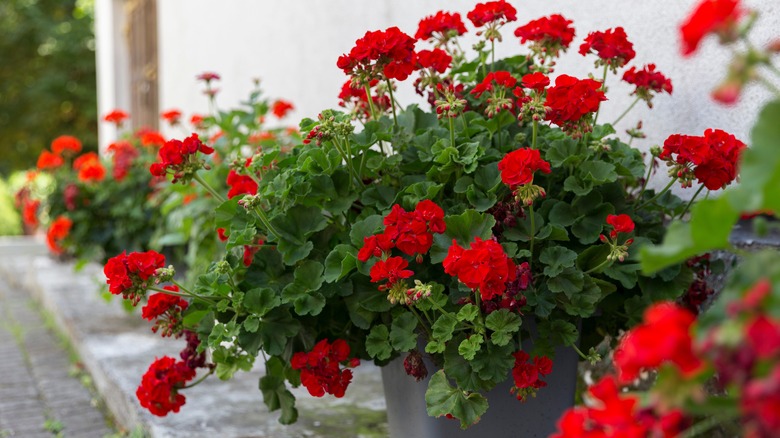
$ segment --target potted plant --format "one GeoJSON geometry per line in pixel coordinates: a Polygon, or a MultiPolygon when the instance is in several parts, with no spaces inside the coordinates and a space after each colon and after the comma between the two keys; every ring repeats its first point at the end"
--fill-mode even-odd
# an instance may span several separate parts
{"type": "MultiPolygon", "coordinates": [[[[526,49],[514,57],[495,59],[495,44],[510,38],[517,11],[504,0],[477,4],[466,16],[481,36],[472,56],[460,47],[458,37],[469,30],[458,13],[440,12],[422,20],[414,38],[395,27],[366,33],[336,64],[349,76],[340,94],[343,111],[329,110],[300,123],[303,141],[291,147],[271,142],[246,154],[239,145],[205,141],[197,134],[164,143],[150,171],[156,177],[172,176],[172,183],[203,186],[215,205],[215,233],[225,240],[225,253],[188,285],[177,282],[164,257],[154,251],[123,253],[109,260],[104,269],[111,292],[138,304],[152,290],[142,314],[164,335],[187,336],[182,359],[158,358],[143,377],[137,394],[142,405],[158,416],[178,411],[185,399],[181,390],[195,381],[198,367],[223,380],[251,367],[259,356],[267,369],[259,384],[269,410],[281,410],[281,423],[295,422],[298,414],[288,385],[304,385],[313,396],[343,396],[360,361],[371,360],[381,366],[403,367],[411,382],[430,376],[423,392],[427,414],[446,424],[466,428],[479,422],[489,408],[484,392],[503,384],[517,410],[533,409],[531,398],[559,384],[571,383],[570,395],[544,407],[551,419],[534,433],[551,433],[556,415],[573,403],[574,360],[555,377],[566,353],[597,361],[599,342],[640,321],[644,310],[655,301],[683,297],[695,276],[683,258],[652,274],[640,271],[639,249],[661,241],[668,219],[685,216],[699,192],[724,188],[736,178],[736,162],[745,145],[728,133],[713,128],[700,135],[673,135],[647,157],[630,144],[643,136],[640,126],[627,130],[627,143],[616,132],[613,124],[598,119],[609,81],[623,80],[635,86],[636,104],[673,91],[671,82],[652,65],[627,67],[636,54],[622,27],[589,33],[577,50],[585,62],[596,64],[596,79],[557,74],[554,63],[574,42],[572,22],[557,14],[531,21],[513,30],[526,49]],[[402,109],[393,95],[397,86],[413,77],[416,90],[431,104],[428,111],[415,104],[402,109]],[[673,178],[664,190],[648,189],[648,179],[664,167],[673,178]],[[674,184],[697,188],[690,202],[684,202],[669,191],[674,184]],[[227,190],[210,183],[207,176],[228,165],[227,190]]],[[[530,421],[510,417],[502,430],[516,436],[530,421]]],[[[223,131],[240,122],[221,113],[212,119],[223,131]]]]}

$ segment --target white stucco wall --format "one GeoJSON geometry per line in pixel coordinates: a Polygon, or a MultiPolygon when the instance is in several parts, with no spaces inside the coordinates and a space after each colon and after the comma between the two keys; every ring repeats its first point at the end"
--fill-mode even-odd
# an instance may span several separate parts
{"type": "MultiPolygon", "coordinates": [[[[248,95],[253,77],[261,77],[267,95],[291,100],[298,109],[287,121],[292,123],[304,116],[313,117],[322,109],[336,106],[338,92],[346,77],[336,66],[338,56],[348,51],[367,30],[383,29],[395,25],[413,36],[420,18],[440,10],[460,12],[463,18],[476,2],[461,0],[287,0],[283,2],[264,0],[158,0],[159,21],[161,110],[180,107],[187,114],[207,111],[207,103],[194,76],[204,71],[214,71],[222,76],[217,104],[224,109],[248,95]]],[[[515,28],[533,19],[558,12],[573,20],[578,33],[571,48],[559,63],[556,73],[566,73],[581,77],[594,70],[592,56],[585,58],[577,53],[578,46],[589,32],[623,25],[638,55],[630,65],[641,65],[652,62],[674,82],[674,95],[656,97],[653,111],[641,104],[619,124],[620,131],[643,119],[649,136],[640,146],[648,147],[660,143],[671,133],[701,134],[708,127],[725,129],[746,141],[758,106],[769,95],[756,86],[746,89],[738,106],[724,107],[713,103],[709,97],[711,89],[724,77],[730,53],[709,36],[694,56],[684,59],[680,54],[678,26],[699,0],[551,0],[529,1],[509,0],[518,10],[518,21],[505,27],[503,44],[499,46],[499,55],[517,54],[518,40],[513,34],[515,28]]],[[[780,35],[780,0],[744,0],[745,5],[762,13],[752,35],[755,44],[761,45],[780,35]]],[[[612,121],[631,103],[630,88],[611,75],[608,79],[610,101],[604,104],[601,121],[612,121]]],[[[398,96],[403,104],[417,99],[409,81],[400,84],[398,96]]],[[[466,22],[473,39],[471,23],[466,22]]]]}

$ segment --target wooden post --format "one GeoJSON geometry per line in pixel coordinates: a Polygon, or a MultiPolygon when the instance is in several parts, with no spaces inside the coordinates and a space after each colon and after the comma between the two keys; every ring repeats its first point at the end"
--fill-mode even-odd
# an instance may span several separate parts
{"type": "Polygon", "coordinates": [[[130,110],[132,117],[132,125],[135,130],[143,127],[156,130],[159,125],[158,54],[157,21],[157,0],[127,0],[124,5],[127,22],[126,32],[130,61],[130,110]]]}

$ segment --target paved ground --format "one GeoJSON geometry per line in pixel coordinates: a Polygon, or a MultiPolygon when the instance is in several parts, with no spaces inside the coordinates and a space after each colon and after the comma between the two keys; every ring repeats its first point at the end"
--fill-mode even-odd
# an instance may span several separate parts
{"type": "Polygon", "coordinates": [[[101,411],[96,408],[92,395],[79,379],[89,379],[71,359],[69,353],[54,333],[48,329],[36,303],[24,292],[0,279],[0,437],[102,437],[112,433],[101,411]]]}

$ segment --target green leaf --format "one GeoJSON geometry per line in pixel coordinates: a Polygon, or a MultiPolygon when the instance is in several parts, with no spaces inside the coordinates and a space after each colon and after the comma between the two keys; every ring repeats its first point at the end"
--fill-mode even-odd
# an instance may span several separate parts
{"type": "Polygon", "coordinates": [[[588,317],[594,314],[596,310],[596,304],[602,299],[602,291],[600,287],[587,276],[584,283],[580,291],[569,296],[567,294],[568,302],[563,302],[563,308],[569,315],[581,317],[588,317]]]}
{"type": "Polygon", "coordinates": [[[494,382],[496,384],[506,381],[510,371],[514,365],[515,360],[512,354],[516,348],[514,343],[508,343],[503,346],[498,346],[493,343],[487,343],[480,354],[471,361],[474,371],[477,372],[480,378],[486,381],[494,382]]]}
{"type": "Polygon", "coordinates": [[[485,327],[492,331],[491,338],[492,343],[498,346],[505,346],[511,341],[513,336],[519,329],[522,323],[521,318],[515,313],[510,312],[508,309],[500,309],[490,313],[485,320],[485,327]]]}
{"type": "Polygon", "coordinates": [[[446,231],[442,234],[436,234],[434,237],[434,243],[431,249],[431,262],[435,264],[440,263],[443,261],[454,238],[461,246],[468,247],[475,237],[479,237],[486,240],[492,237],[492,228],[495,224],[495,220],[492,215],[469,209],[458,215],[453,215],[445,216],[446,231]]]}
{"type": "Polygon", "coordinates": [[[689,223],[674,221],[668,228],[662,244],[654,246],[646,245],[640,250],[642,270],[647,274],[655,272],[668,266],[680,263],[695,255],[718,249],[724,249],[729,247],[728,239],[732,229],[740,214],[731,205],[726,195],[715,199],[708,199],[697,202],[691,210],[691,218],[689,223]]]}
{"type": "Polygon", "coordinates": [[[396,196],[396,191],[392,187],[381,185],[375,185],[366,189],[362,194],[360,199],[363,204],[367,206],[372,206],[378,210],[386,210],[394,203],[396,196]]]}
{"type": "Polygon", "coordinates": [[[533,307],[535,315],[541,318],[548,318],[556,306],[554,295],[545,287],[541,287],[534,290],[530,289],[524,292],[526,296],[528,305],[533,307]]]}
{"type": "Polygon", "coordinates": [[[478,422],[483,414],[487,411],[488,403],[486,399],[480,394],[475,392],[467,393],[457,388],[450,385],[443,370],[440,370],[432,376],[425,394],[426,406],[428,415],[434,417],[446,416],[448,414],[460,420],[461,427],[464,429],[478,422]]]}
{"type": "Polygon", "coordinates": [[[555,345],[559,345],[568,346],[572,345],[577,341],[578,335],[578,331],[575,325],[562,319],[555,319],[551,320],[545,320],[539,321],[537,326],[540,339],[541,338],[550,340],[555,345]]]}
{"type": "Polygon", "coordinates": [[[568,164],[575,164],[580,161],[580,157],[578,154],[578,142],[570,137],[564,137],[566,138],[552,141],[545,153],[545,159],[551,163],[552,167],[556,168],[564,166],[568,164]]]}
{"type": "Polygon", "coordinates": [[[575,209],[570,204],[563,202],[558,202],[550,209],[549,218],[550,223],[566,227],[571,226],[578,219],[579,215],[575,209]]]}
{"type": "Polygon", "coordinates": [[[314,233],[323,230],[327,225],[327,221],[319,208],[296,205],[288,210],[284,216],[277,216],[270,221],[279,235],[279,240],[277,243],[277,248],[282,255],[284,263],[288,265],[292,265],[304,258],[310,253],[313,248],[313,244],[306,239],[314,233]]]}
{"type": "Polygon", "coordinates": [[[357,267],[357,256],[358,250],[350,245],[339,244],[330,252],[325,261],[325,265],[324,280],[330,283],[337,281],[344,277],[357,267]]]}
{"type": "Polygon", "coordinates": [[[616,181],[617,177],[614,165],[603,161],[587,161],[578,166],[578,171],[583,180],[599,184],[616,181]]]}
{"type": "Polygon", "coordinates": [[[458,322],[458,320],[448,314],[442,314],[432,326],[432,339],[443,344],[453,338],[453,332],[458,322]]]}
{"type": "Polygon", "coordinates": [[[579,218],[573,225],[571,229],[573,234],[579,238],[580,243],[585,245],[590,244],[596,241],[601,233],[606,222],[606,217],[610,214],[614,213],[614,207],[606,203],[602,203],[589,211],[586,215],[579,218]]]}
{"type": "Polygon", "coordinates": [[[478,351],[479,351],[484,340],[483,336],[479,334],[475,334],[465,339],[459,344],[458,349],[458,353],[465,359],[469,361],[473,360],[478,351]]]}
{"type": "Polygon", "coordinates": [[[641,265],[638,263],[614,263],[603,271],[606,276],[612,279],[620,282],[625,289],[631,289],[637,284],[637,274],[641,269],[641,265]]]}
{"type": "Polygon", "coordinates": [[[259,317],[255,316],[249,316],[245,320],[244,319],[243,326],[246,330],[247,331],[251,333],[256,333],[259,327],[260,319],[259,317]]]}
{"type": "Polygon", "coordinates": [[[763,107],[751,132],[751,147],[743,152],[740,161],[740,186],[727,190],[726,195],[734,205],[741,211],[757,211],[761,210],[780,211],[780,192],[776,187],[780,187],[780,151],[778,147],[780,140],[780,100],[774,100],[763,107]]]}
{"type": "Polygon", "coordinates": [[[272,309],[280,305],[281,301],[280,297],[271,288],[254,288],[246,292],[242,303],[244,308],[258,316],[262,316],[272,309]]]}
{"type": "Polygon", "coordinates": [[[263,350],[270,355],[281,355],[284,351],[288,339],[298,334],[301,327],[299,322],[292,317],[287,309],[277,308],[268,313],[261,321],[258,333],[260,334],[263,346],[263,350]]]}
{"type": "Polygon", "coordinates": [[[379,215],[370,215],[361,220],[357,221],[351,226],[350,235],[350,239],[353,245],[357,248],[362,248],[364,243],[364,238],[374,235],[382,229],[383,217],[379,215]]]}
{"type": "Polygon", "coordinates": [[[476,305],[469,303],[463,306],[459,311],[456,316],[459,321],[466,321],[471,322],[475,320],[479,313],[479,310],[476,305]]]}
{"type": "Polygon", "coordinates": [[[325,279],[323,275],[324,266],[318,262],[310,260],[306,260],[295,270],[293,282],[284,287],[282,291],[282,298],[285,303],[289,302],[294,304],[295,310],[298,315],[310,315],[315,316],[320,313],[325,304],[325,298],[317,291],[322,285],[325,279]]]}
{"type": "Polygon", "coordinates": [[[597,267],[606,261],[608,255],[610,254],[611,250],[610,246],[606,244],[600,245],[593,245],[587,248],[578,255],[576,265],[579,269],[587,272],[588,271],[597,267]]]}
{"type": "Polygon", "coordinates": [[[554,277],[564,271],[564,269],[574,266],[574,263],[577,258],[577,253],[562,246],[552,246],[543,249],[540,255],[539,260],[547,266],[544,269],[543,273],[549,277],[554,277]]]}
{"type": "Polygon", "coordinates": [[[389,332],[387,326],[381,324],[372,327],[370,332],[365,341],[366,352],[373,358],[380,360],[388,360],[392,353],[392,348],[389,341],[389,332]]]}
{"type": "Polygon", "coordinates": [[[418,324],[417,318],[411,313],[404,313],[393,319],[389,338],[392,346],[396,351],[409,351],[413,349],[417,346],[417,339],[418,335],[415,331],[418,324]]]}
{"type": "Polygon", "coordinates": [[[297,420],[298,412],[295,406],[295,398],[292,393],[288,390],[285,384],[284,367],[278,357],[272,356],[266,363],[266,375],[260,378],[259,383],[259,388],[263,395],[264,401],[270,412],[281,409],[281,415],[278,421],[282,424],[292,424],[297,420]]]}
{"type": "Polygon", "coordinates": [[[584,282],[583,272],[574,267],[569,267],[564,269],[561,273],[549,279],[547,285],[550,291],[557,293],[561,292],[565,293],[567,297],[570,297],[582,289],[584,282]]]}

